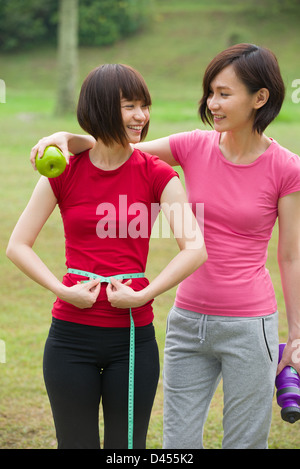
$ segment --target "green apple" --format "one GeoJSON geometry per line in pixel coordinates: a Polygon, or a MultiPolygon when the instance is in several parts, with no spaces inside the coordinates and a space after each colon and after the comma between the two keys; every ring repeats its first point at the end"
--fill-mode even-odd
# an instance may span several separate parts
{"type": "Polygon", "coordinates": [[[40,174],[45,176],[49,178],[53,178],[57,177],[62,174],[66,167],[66,160],[64,156],[61,151],[57,147],[53,146],[47,146],[41,158],[36,157],[36,167],[40,174]]]}

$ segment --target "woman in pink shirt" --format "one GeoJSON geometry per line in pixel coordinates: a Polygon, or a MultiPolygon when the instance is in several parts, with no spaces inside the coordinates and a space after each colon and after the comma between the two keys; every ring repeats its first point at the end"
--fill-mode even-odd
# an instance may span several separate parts
{"type": "MultiPolygon", "coordinates": [[[[199,113],[203,122],[212,126],[215,130],[185,132],[137,145],[141,149],[157,155],[172,166],[181,165],[184,171],[188,199],[197,215],[198,204],[204,205],[204,234],[209,260],[179,285],[174,305],[168,317],[164,362],[164,448],[202,448],[203,429],[212,397],[222,377],[224,394],[223,448],[245,449],[267,448],[271,418],[275,376],[288,364],[300,372],[300,364],[293,360],[300,337],[300,158],[263,133],[280,111],[286,93],[276,57],[271,51],[251,44],[238,44],[218,54],[207,67],[203,81],[203,95],[199,105],[199,113]],[[279,226],[278,260],[280,268],[289,330],[286,349],[278,366],[278,313],[274,289],[266,265],[268,244],[277,218],[279,226]]],[[[93,145],[92,138],[59,133],[41,140],[33,149],[31,159],[50,142],[57,143],[68,158],[67,145],[72,152],[93,145]]]]}

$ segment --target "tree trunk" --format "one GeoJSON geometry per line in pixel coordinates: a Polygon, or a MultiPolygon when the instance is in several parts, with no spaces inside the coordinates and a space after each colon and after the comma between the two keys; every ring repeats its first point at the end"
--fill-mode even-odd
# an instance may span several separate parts
{"type": "Polygon", "coordinates": [[[78,0],[60,0],[59,11],[58,34],[58,85],[56,109],[56,113],[62,115],[75,111],[76,105],[76,94],[78,59],[78,0]]]}

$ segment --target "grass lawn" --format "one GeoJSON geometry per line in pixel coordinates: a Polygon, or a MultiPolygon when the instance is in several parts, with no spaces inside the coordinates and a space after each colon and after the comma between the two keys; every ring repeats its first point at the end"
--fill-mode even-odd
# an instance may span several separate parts
{"type": "MultiPolygon", "coordinates": [[[[56,68],[56,51],[51,49],[38,49],[31,52],[0,56],[0,78],[6,82],[6,104],[0,104],[0,201],[1,219],[0,242],[0,295],[1,299],[0,338],[6,344],[6,364],[0,363],[0,449],[52,449],[56,444],[51,413],[42,377],[42,360],[43,348],[50,324],[53,295],[34,284],[17,270],[4,256],[9,236],[38,179],[38,175],[32,171],[29,161],[30,150],[39,138],[58,130],[81,132],[74,116],[58,118],[54,115],[56,68]]],[[[266,133],[300,155],[300,135],[299,128],[300,106],[291,101],[292,81],[298,77],[298,27],[296,18],[261,17],[259,29],[250,1],[240,2],[203,1],[191,0],[185,2],[161,0],[157,5],[154,23],[142,33],[112,47],[80,50],[80,82],[90,69],[104,62],[130,63],[144,74],[153,96],[152,120],[149,139],[202,126],[197,116],[197,104],[201,91],[201,77],[208,61],[234,38],[241,42],[254,42],[272,48],[278,56],[287,87],[287,98],[281,115],[266,133]]],[[[64,241],[59,212],[56,210],[45,226],[36,244],[36,250],[52,271],[60,278],[64,273],[64,241]]],[[[280,411],[274,399],[274,410],[269,444],[271,449],[299,449],[299,424],[290,425],[281,420],[280,411]]],[[[212,402],[205,432],[205,446],[210,449],[220,448],[222,439],[222,390],[221,383],[212,402]]],[[[175,241],[166,239],[152,239],[147,274],[152,279],[177,251],[175,241]]],[[[270,244],[268,264],[276,291],[280,316],[280,339],[286,340],[287,329],[284,304],[276,258],[277,230],[275,226],[273,239],[270,244]]],[[[155,324],[162,365],[166,318],[174,299],[175,289],[155,300],[155,324]]],[[[154,406],[148,436],[148,448],[162,448],[162,382],[161,378],[154,406]]]]}

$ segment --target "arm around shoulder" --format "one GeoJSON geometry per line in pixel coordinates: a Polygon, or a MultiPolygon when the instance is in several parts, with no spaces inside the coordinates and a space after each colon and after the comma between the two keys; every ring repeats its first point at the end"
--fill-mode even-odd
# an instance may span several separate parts
{"type": "Polygon", "coordinates": [[[167,163],[171,166],[176,166],[180,164],[175,160],[171,150],[169,137],[164,137],[155,140],[144,142],[134,145],[134,147],[142,151],[156,156],[163,161],[167,163]]]}

